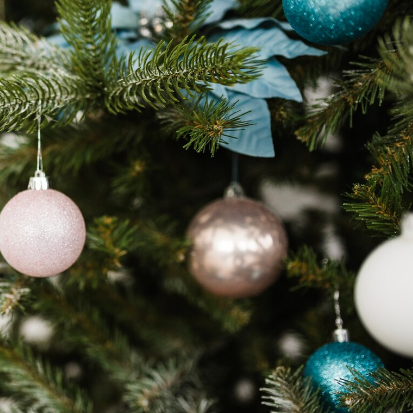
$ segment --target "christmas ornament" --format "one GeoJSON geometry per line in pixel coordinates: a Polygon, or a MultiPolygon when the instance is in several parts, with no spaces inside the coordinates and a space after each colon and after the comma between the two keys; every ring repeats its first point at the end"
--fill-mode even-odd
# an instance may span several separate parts
{"type": "Polygon", "coordinates": [[[336,322],[337,328],[334,333],[335,342],[327,344],[319,349],[310,357],[305,366],[304,372],[304,376],[311,378],[311,382],[315,389],[321,388],[321,397],[328,407],[330,407],[334,412],[345,413],[350,411],[346,408],[341,406],[340,393],[345,392],[344,380],[354,380],[354,377],[350,369],[353,369],[363,376],[368,377],[369,374],[383,367],[383,364],[379,358],[367,348],[357,343],[349,342],[349,335],[347,330],[343,328],[343,324],[338,303],[339,296],[338,291],[335,293],[336,311],[336,322]]]}
{"type": "Polygon", "coordinates": [[[77,260],[84,246],[86,234],[84,219],[79,209],[72,200],[62,193],[48,188],[49,184],[43,169],[40,138],[40,116],[38,119],[39,125],[37,169],[34,177],[30,179],[28,190],[19,193],[8,202],[0,214],[0,251],[7,262],[18,271],[26,275],[37,277],[46,277],[55,275],[67,269],[77,260]]]}
{"type": "Polygon", "coordinates": [[[388,0],[283,0],[283,7],[287,19],[295,31],[304,38],[314,43],[325,45],[331,45],[344,44],[356,40],[369,32],[380,20],[388,4],[388,0]]]}
{"type": "Polygon", "coordinates": [[[413,214],[408,214],[402,224],[402,231],[401,235],[382,244],[369,255],[360,269],[355,286],[355,300],[356,308],[363,324],[375,339],[390,350],[401,355],[411,358],[413,357],[413,301],[412,297],[413,287],[413,266],[412,262],[413,242],[413,214]]]}
{"type": "Polygon", "coordinates": [[[227,189],[225,197],[210,204],[200,211],[191,222],[188,231],[188,236],[193,242],[193,247],[189,260],[189,271],[204,288],[218,295],[238,298],[256,295],[260,293],[276,280],[279,274],[287,254],[287,237],[282,224],[279,219],[262,204],[253,200],[244,197],[241,187],[237,184],[233,184],[227,189]]]}

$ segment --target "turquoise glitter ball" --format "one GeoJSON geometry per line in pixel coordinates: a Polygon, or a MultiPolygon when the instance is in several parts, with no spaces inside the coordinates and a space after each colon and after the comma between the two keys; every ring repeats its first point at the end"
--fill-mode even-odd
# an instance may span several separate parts
{"type": "Polygon", "coordinates": [[[283,7],[287,19],[295,31],[304,38],[314,43],[324,45],[331,45],[344,44],[356,40],[369,32],[380,20],[388,4],[388,0],[283,0],[283,7]]]}
{"type": "Polygon", "coordinates": [[[384,366],[381,359],[365,347],[356,343],[348,342],[341,343],[337,342],[333,342],[326,345],[317,350],[309,359],[305,366],[304,373],[304,377],[310,377],[313,387],[321,389],[321,396],[324,402],[335,412],[344,413],[349,413],[348,409],[340,407],[339,392],[343,391],[344,387],[340,384],[340,380],[353,380],[354,378],[349,369],[350,368],[354,369],[364,377],[384,366]]]}

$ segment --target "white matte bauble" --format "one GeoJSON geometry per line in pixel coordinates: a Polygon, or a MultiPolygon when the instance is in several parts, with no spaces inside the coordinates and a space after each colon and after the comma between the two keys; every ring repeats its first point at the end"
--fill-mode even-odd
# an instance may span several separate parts
{"type": "Polygon", "coordinates": [[[375,339],[384,346],[395,353],[409,358],[413,358],[413,218],[413,214],[409,214],[403,222],[401,235],[382,244],[369,255],[363,264],[357,278],[355,288],[355,302],[358,313],[364,326],[375,339]]]}

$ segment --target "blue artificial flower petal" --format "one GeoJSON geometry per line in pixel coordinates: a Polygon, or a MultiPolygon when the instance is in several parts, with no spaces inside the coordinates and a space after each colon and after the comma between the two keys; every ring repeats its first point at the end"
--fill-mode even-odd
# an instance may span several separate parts
{"type": "Polygon", "coordinates": [[[135,29],[138,27],[139,21],[137,14],[132,12],[130,8],[122,5],[114,1],[111,8],[112,28],[115,29],[135,29]]]}
{"type": "Polygon", "coordinates": [[[229,10],[235,8],[237,4],[237,0],[213,0],[213,1],[210,6],[208,11],[210,14],[207,19],[206,18],[205,24],[211,24],[220,21],[229,10]]]}
{"type": "Polygon", "coordinates": [[[53,34],[55,35],[48,36],[47,39],[50,43],[54,44],[63,48],[67,48],[71,46],[69,44],[64,37],[60,34],[53,34]]]}
{"type": "Polygon", "coordinates": [[[211,93],[218,97],[223,97],[227,99],[228,99],[228,91],[226,86],[217,83],[213,83],[208,86],[211,90],[211,93]]]}
{"type": "MultiPolygon", "coordinates": [[[[231,137],[222,137],[225,142],[222,146],[234,152],[255,157],[262,157],[269,158],[275,156],[274,148],[271,131],[271,121],[270,112],[267,103],[264,99],[257,99],[241,94],[228,91],[228,97],[233,102],[237,102],[235,109],[241,114],[250,111],[241,118],[254,124],[247,127],[243,130],[239,130],[228,132],[231,137]]],[[[211,92],[209,97],[219,101],[220,96],[214,96],[211,92]]]]}
{"type": "Polygon", "coordinates": [[[253,30],[248,30],[241,28],[228,31],[220,30],[208,38],[209,42],[216,42],[223,37],[227,42],[246,47],[256,47],[260,48],[258,55],[261,59],[268,59],[276,55],[283,56],[290,59],[295,58],[299,56],[306,55],[320,56],[326,54],[326,52],[309,46],[301,41],[289,38],[279,27],[272,27],[267,29],[259,27],[253,30]]]}
{"type": "Polygon", "coordinates": [[[291,77],[284,65],[283,65],[274,58],[272,58],[266,65],[262,72],[262,76],[256,80],[245,84],[236,84],[228,88],[229,90],[243,93],[255,98],[262,98],[266,99],[271,98],[281,98],[289,100],[293,100],[299,102],[303,101],[301,93],[295,82],[291,77]]]}
{"type": "MultiPolygon", "coordinates": [[[[118,57],[122,57],[129,56],[131,52],[135,52],[137,56],[142,48],[149,49],[155,49],[156,46],[157,45],[147,39],[140,39],[134,42],[123,41],[120,39],[118,39],[116,53],[118,57]]],[[[138,69],[138,67],[135,63],[134,69],[138,69]]]]}
{"type": "Polygon", "coordinates": [[[128,0],[128,3],[131,9],[136,12],[143,12],[152,15],[156,14],[159,10],[162,10],[163,1],[161,0],[128,0]]]}
{"type": "Polygon", "coordinates": [[[241,18],[228,20],[221,22],[216,26],[225,30],[230,30],[239,27],[250,30],[254,29],[264,24],[267,27],[274,27],[285,28],[283,27],[286,23],[289,27],[288,23],[281,22],[274,18],[262,17],[264,18],[253,18],[245,19],[241,18]]]}

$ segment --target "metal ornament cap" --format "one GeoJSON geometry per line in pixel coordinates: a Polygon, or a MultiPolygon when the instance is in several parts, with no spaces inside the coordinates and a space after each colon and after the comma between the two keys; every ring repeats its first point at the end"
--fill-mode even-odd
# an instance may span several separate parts
{"type": "Polygon", "coordinates": [[[43,171],[39,170],[35,172],[35,176],[30,178],[29,182],[28,189],[37,190],[44,190],[49,189],[50,186],[49,181],[46,175],[43,171]]]}
{"type": "Polygon", "coordinates": [[[37,190],[30,189],[19,193],[8,202],[0,214],[0,251],[9,265],[25,275],[36,277],[48,277],[61,273],[70,267],[77,259],[81,253],[85,242],[86,232],[84,219],[78,207],[72,200],[62,193],[53,189],[37,190]]]}
{"type": "Polygon", "coordinates": [[[218,200],[206,206],[193,219],[188,230],[188,237],[192,240],[193,245],[189,260],[189,271],[200,284],[207,290],[218,295],[236,298],[258,295],[277,279],[282,269],[284,260],[287,255],[287,237],[283,226],[279,218],[262,204],[248,198],[235,196],[218,200]]]}
{"type": "Polygon", "coordinates": [[[339,328],[333,332],[333,340],[336,342],[342,343],[345,342],[349,342],[349,336],[350,338],[349,332],[347,329],[339,328]]]}

